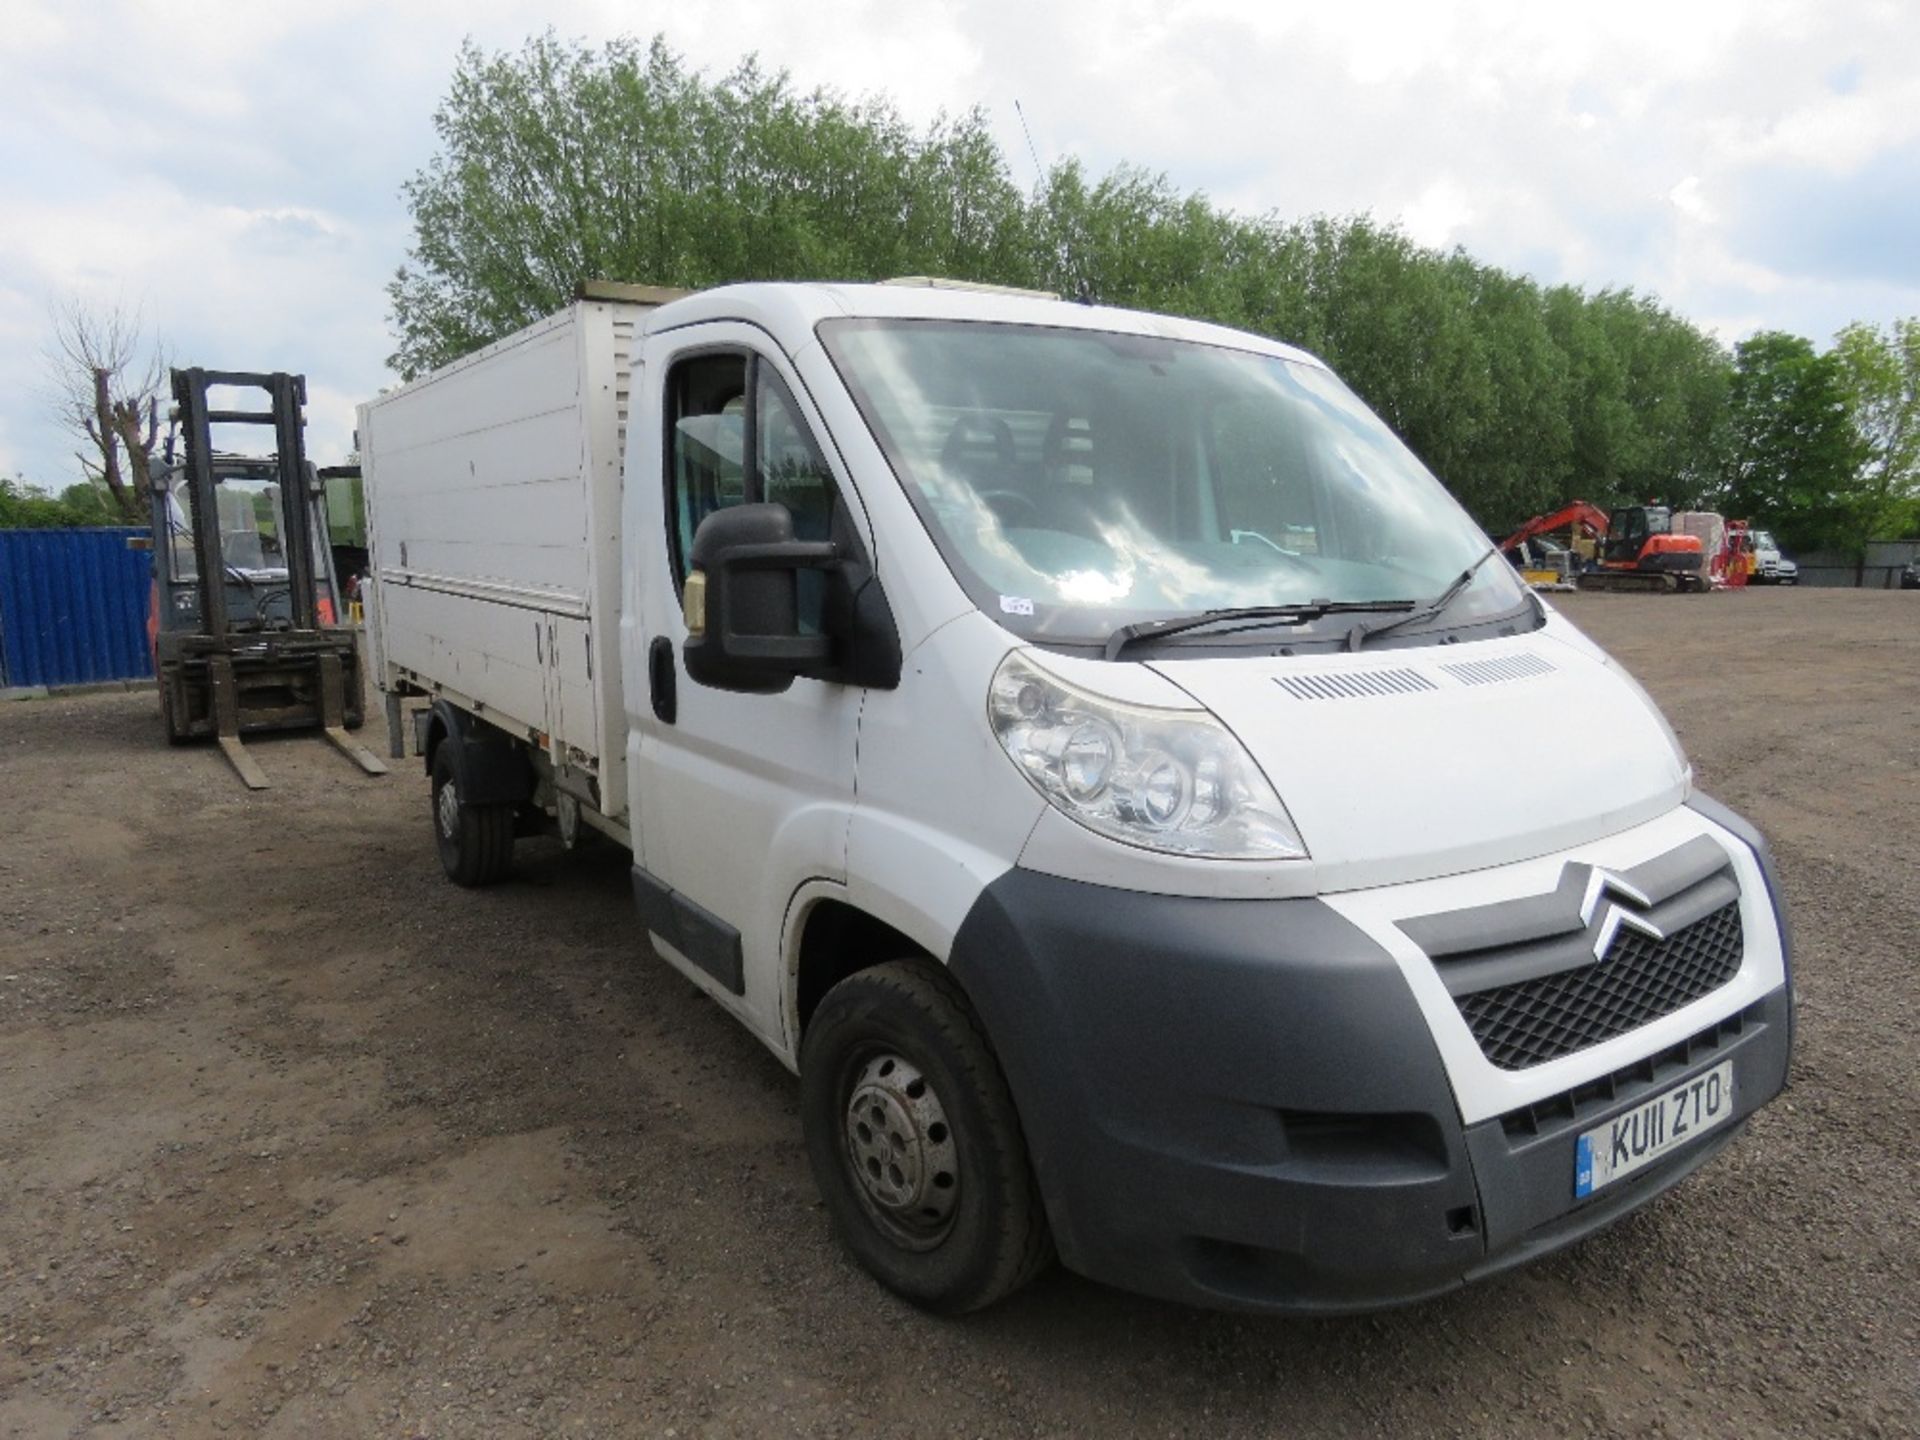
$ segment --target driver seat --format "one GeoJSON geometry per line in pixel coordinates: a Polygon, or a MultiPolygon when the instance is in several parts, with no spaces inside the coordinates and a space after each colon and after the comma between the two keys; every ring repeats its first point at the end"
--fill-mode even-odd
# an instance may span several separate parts
{"type": "Polygon", "coordinates": [[[957,416],[939,452],[941,469],[955,480],[964,483],[1007,527],[1015,524],[1026,507],[1006,502],[1027,499],[1018,484],[1014,437],[1006,419],[980,412],[968,412],[957,416]]]}

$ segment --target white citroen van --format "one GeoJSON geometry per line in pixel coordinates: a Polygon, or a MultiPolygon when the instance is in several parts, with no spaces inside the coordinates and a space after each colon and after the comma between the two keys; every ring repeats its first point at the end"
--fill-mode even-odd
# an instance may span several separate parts
{"type": "Polygon", "coordinates": [[[1430,1296],[1576,1241],[1658,1195],[1715,1154],[1785,1083],[1792,1027],[1787,934],[1764,843],[1748,824],[1693,789],[1687,758],[1640,686],[1521,582],[1422,463],[1316,358],[1261,337],[1164,317],[929,282],[887,285],[741,285],[690,295],[594,284],[569,309],[362,407],[359,430],[372,534],[375,664],[396,742],[410,732],[430,778],[433,836],[449,876],[471,886],[504,878],[518,835],[598,831],[631,849],[637,944],[679,968],[800,1075],[806,1146],[839,1236],[879,1281],[931,1308],[963,1312],[1007,1295],[1051,1260],[1114,1285],[1195,1303],[1281,1311],[1361,1310],[1430,1296]],[[1525,799],[1542,769],[1555,774],[1560,804],[1525,799]]]}

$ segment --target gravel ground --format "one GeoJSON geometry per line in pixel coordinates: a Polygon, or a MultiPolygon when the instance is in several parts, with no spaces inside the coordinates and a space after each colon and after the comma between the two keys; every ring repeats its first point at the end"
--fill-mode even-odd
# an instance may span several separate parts
{"type": "MultiPolygon", "coordinates": [[[[621,853],[526,842],[514,884],[470,895],[442,880],[428,838],[424,781],[412,764],[385,780],[364,777],[311,736],[253,745],[276,788],[249,796],[214,751],[161,745],[150,693],[54,699],[0,706],[0,788],[12,823],[0,848],[0,1435],[540,1435],[1767,1436],[1920,1434],[1920,1087],[1915,1081],[1920,913],[1920,594],[1793,591],[1701,597],[1576,597],[1562,606],[1641,676],[1682,732],[1703,787],[1753,817],[1774,840],[1798,932],[1801,1026],[1792,1087],[1729,1151],[1669,1196],[1570,1253],[1435,1303],[1365,1319],[1291,1323],[1193,1312],[1118,1294],[1057,1271],[1004,1307],[959,1323],[926,1318],[876,1289],[832,1244],[805,1165],[790,1076],[636,936],[621,853]]],[[[1515,791],[1554,805],[1555,737],[1544,734],[1515,791]]]]}

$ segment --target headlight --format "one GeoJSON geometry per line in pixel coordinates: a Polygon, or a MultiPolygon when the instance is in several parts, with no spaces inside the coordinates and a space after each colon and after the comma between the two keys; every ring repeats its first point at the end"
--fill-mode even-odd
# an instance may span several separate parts
{"type": "Polygon", "coordinates": [[[994,733],[1022,773],[1054,806],[1085,827],[1125,843],[1168,853],[1223,859],[1304,859],[1308,853],[1279,797],[1239,741],[1205,710],[1134,706],[1090,694],[1058,680],[1015,651],[1001,664],[990,687],[989,716],[994,733]]]}

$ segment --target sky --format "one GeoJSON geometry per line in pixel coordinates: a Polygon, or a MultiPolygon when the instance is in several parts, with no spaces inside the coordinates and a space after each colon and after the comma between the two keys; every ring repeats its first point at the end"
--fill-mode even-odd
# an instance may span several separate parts
{"type": "Polygon", "coordinates": [[[1920,6],[1898,0],[1612,0],[1604,6],[1542,3],[1298,4],[1288,0],[731,0],[724,6],[501,0],[337,0],[298,6],[279,0],[0,0],[0,471],[56,490],[80,478],[73,442],[53,419],[47,367],[52,307],[71,301],[134,312],[179,365],[297,372],[308,376],[310,457],[331,464],[350,450],[353,406],[392,382],[387,285],[412,235],[400,187],[436,153],[432,121],[463,39],[507,51],[549,26],[567,40],[662,35],[690,64],[717,77],[751,50],[802,86],[888,96],[912,120],[983,106],[1021,185],[1036,177],[1014,102],[1020,101],[1040,165],[1077,154],[1095,174],[1128,161],[1249,214],[1373,213],[1427,244],[1453,247],[1545,282],[1648,292],[1730,344],[1759,329],[1790,329],[1825,345],[1841,324],[1920,315],[1920,6]]]}

